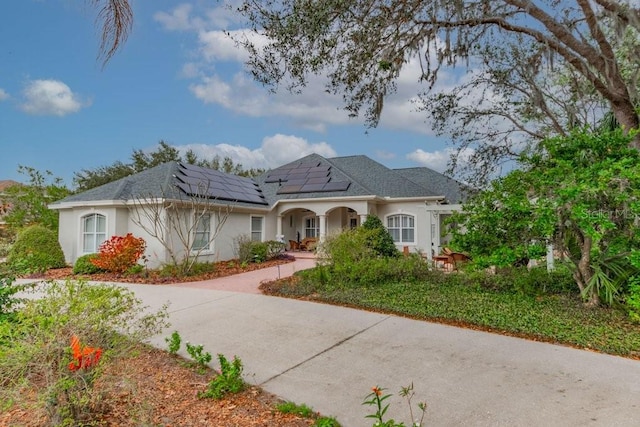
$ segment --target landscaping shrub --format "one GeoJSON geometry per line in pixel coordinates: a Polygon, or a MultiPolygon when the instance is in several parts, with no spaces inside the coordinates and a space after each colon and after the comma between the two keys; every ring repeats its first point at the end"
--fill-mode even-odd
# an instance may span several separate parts
{"type": "Polygon", "coordinates": [[[264,242],[252,241],[249,235],[240,235],[235,238],[235,254],[240,263],[261,262],[267,261],[278,257],[283,254],[286,246],[284,243],[276,241],[268,241],[264,242]]]}
{"type": "Polygon", "coordinates": [[[105,271],[97,266],[91,261],[98,258],[98,254],[87,254],[78,258],[75,263],[73,267],[73,274],[94,274],[99,273],[105,271]]]}
{"type": "Polygon", "coordinates": [[[131,291],[117,286],[99,285],[90,285],[82,281],[69,281],[62,283],[54,281],[42,284],[36,289],[38,298],[24,300],[13,321],[0,323],[0,376],[2,383],[0,390],[0,407],[7,408],[14,404],[21,405],[30,402],[30,396],[37,396],[40,401],[45,403],[48,417],[48,425],[87,425],[99,419],[100,402],[103,391],[95,391],[92,386],[103,374],[105,364],[113,363],[127,366],[122,360],[130,356],[137,343],[156,335],[166,326],[166,306],[154,313],[147,313],[146,309],[131,291]]]}
{"type": "Polygon", "coordinates": [[[241,263],[247,263],[252,262],[252,243],[251,239],[249,235],[244,234],[242,235],[238,235],[234,240],[234,249],[236,257],[241,263]]]}
{"type": "Polygon", "coordinates": [[[286,246],[285,242],[274,241],[276,240],[271,240],[266,242],[267,246],[267,260],[269,260],[277,258],[284,254],[286,246]]]}
{"type": "Polygon", "coordinates": [[[40,273],[52,268],[60,268],[65,267],[65,263],[64,254],[58,241],[56,234],[52,231],[40,225],[35,225],[23,229],[18,235],[7,256],[7,262],[11,269],[18,274],[33,273],[40,273]]]}
{"type": "Polygon", "coordinates": [[[251,242],[251,261],[259,263],[267,260],[268,246],[266,242],[251,242]]]}
{"type": "Polygon", "coordinates": [[[242,362],[236,355],[230,363],[223,354],[218,354],[218,359],[220,366],[220,373],[212,379],[208,385],[207,390],[199,395],[202,397],[206,397],[216,399],[221,399],[226,395],[230,393],[237,393],[243,390],[247,386],[242,377],[243,367],[242,362]]]}
{"type": "Polygon", "coordinates": [[[109,272],[116,273],[123,273],[135,265],[143,254],[146,248],[146,242],[141,238],[136,238],[130,232],[125,236],[114,236],[102,243],[100,246],[97,258],[90,260],[95,266],[109,272]]]}
{"type": "Polygon", "coordinates": [[[395,244],[392,237],[379,218],[374,215],[368,215],[366,219],[362,224],[361,228],[368,231],[367,236],[367,245],[376,253],[381,256],[388,257],[396,257],[400,255],[400,253],[395,244]]]}

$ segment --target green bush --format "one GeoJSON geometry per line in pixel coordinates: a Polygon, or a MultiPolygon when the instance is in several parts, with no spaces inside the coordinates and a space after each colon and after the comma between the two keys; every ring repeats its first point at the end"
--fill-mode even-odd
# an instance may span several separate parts
{"type": "Polygon", "coordinates": [[[361,228],[370,232],[367,235],[367,245],[373,249],[378,255],[386,257],[396,257],[400,255],[400,253],[395,244],[392,237],[379,218],[374,215],[368,215],[361,228]]]}
{"type": "Polygon", "coordinates": [[[77,259],[73,267],[73,274],[94,274],[99,273],[105,271],[94,265],[90,260],[95,259],[99,256],[94,253],[92,254],[87,254],[82,256],[77,259]]]}
{"type": "Polygon", "coordinates": [[[64,283],[54,281],[40,284],[35,290],[37,298],[25,299],[15,316],[15,321],[0,323],[0,376],[2,383],[0,390],[0,407],[7,408],[12,404],[31,405],[35,394],[40,402],[44,402],[49,418],[47,425],[90,425],[101,416],[94,411],[101,409],[102,391],[94,390],[93,385],[104,373],[104,365],[112,363],[117,366],[132,355],[138,343],[159,334],[166,325],[167,312],[165,307],[156,312],[149,312],[135,296],[133,292],[117,286],[101,285],[90,285],[83,281],[68,281],[64,283]],[[95,366],[74,369],[72,361],[73,337],[77,337],[79,346],[100,352],[101,357],[96,356],[95,366]]]}
{"type": "Polygon", "coordinates": [[[12,269],[18,274],[31,273],[39,273],[51,268],[61,268],[66,266],[63,252],[54,232],[40,225],[35,225],[26,228],[19,233],[15,242],[11,248],[7,258],[7,262],[12,269]]]}
{"type": "Polygon", "coordinates": [[[252,241],[248,235],[241,235],[235,238],[235,254],[241,264],[253,262],[264,262],[278,257],[285,251],[285,244],[277,241],[265,241],[267,242],[252,241]]]}
{"type": "Polygon", "coordinates": [[[267,246],[267,261],[278,257],[285,252],[286,245],[284,242],[274,241],[276,240],[271,240],[266,242],[267,246]]]}
{"type": "Polygon", "coordinates": [[[229,393],[237,393],[245,389],[246,384],[242,378],[243,366],[241,360],[235,356],[230,363],[223,354],[218,354],[218,358],[220,366],[220,373],[211,380],[206,391],[200,394],[201,397],[206,397],[216,399],[221,399],[229,393]]]}
{"type": "Polygon", "coordinates": [[[266,261],[268,258],[268,246],[266,242],[251,242],[251,261],[259,263],[266,261]]]}

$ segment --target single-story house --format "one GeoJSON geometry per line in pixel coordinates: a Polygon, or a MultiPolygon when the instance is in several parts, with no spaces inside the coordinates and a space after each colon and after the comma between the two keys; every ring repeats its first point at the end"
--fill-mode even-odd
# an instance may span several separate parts
{"type": "Polygon", "coordinates": [[[429,257],[439,252],[445,236],[443,218],[460,207],[466,186],[426,167],[391,169],[363,155],[329,158],[312,154],[269,171],[255,178],[245,178],[187,164],[170,162],[63,199],[49,206],[60,212],[59,240],[68,263],[73,263],[80,256],[97,251],[100,243],[111,236],[130,233],[147,241],[146,259],[151,268],[169,262],[170,256],[166,243],[179,245],[185,229],[192,235],[186,249],[181,252],[196,253],[199,259],[214,261],[234,258],[239,235],[260,241],[279,240],[287,243],[313,237],[321,241],[329,234],[360,225],[371,214],[377,215],[387,227],[399,249],[420,252],[429,257]],[[176,222],[178,216],[186,228],[157,232],[158,225],[176,222]],[[165,244],[155,237],[163,233],[165,244]]]}

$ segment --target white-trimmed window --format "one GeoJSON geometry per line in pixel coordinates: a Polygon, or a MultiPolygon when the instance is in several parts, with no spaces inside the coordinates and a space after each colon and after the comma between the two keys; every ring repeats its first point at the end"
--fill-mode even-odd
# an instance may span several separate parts
{"type": "Polygon", "coordinates": [[[395,215],[387,216],[387,228],[395,243],[415,243],[415,220],[413,215],[399,214],[395,215]]]}
{"type": "Polygon", "coordinates": [[[211,219],[211,214],[203,214],[198,216],[194,219],[198,222],[195,225],[194,234],[194,238],[191,250],[193,251],[206,250],[210,249],[210,245],[211,219]]]}
{"type": "Polygon", "coordinates": [[[106,216],[99,214],[92,214],[82,217],[82,249],[85,254],[98,252],[99,247],[106,239],[106,216]]]}
{"type": "Polygon", "coordinates": [[[251,240],[260,242],[263,241],[263,221],[264,217],[260,216],[251,216],[251,240]]]}
{"type": "Polygon", "coordinates": [[[319,218],[315,216],[305,218],[305,238],[315,238],[319,236],[319,218]]]}

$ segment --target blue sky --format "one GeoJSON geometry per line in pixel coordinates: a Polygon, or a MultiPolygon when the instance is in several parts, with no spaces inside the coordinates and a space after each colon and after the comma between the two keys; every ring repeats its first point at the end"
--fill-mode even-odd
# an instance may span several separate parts
{"type": "Polygon", "coordinates": [[[96,11],[83,0],[4,0],[2,4],[3,24],[0,28],[0,115],[0,179],[24,180],[17,170],[19,164],[50,171],[70,185],[74,172],[110,164],[117,160],[128,161],[133,149],[153,149],[161,139],[183,150],[190,148],[203,157],[229,156],[246,167],[274,167],[313,152],[329,157],[364,154],[390,167],[427,166],[444,171],[448,157],[446,140],[433,135],[424,115],[415,111],[411,100],[419,90],[417,64],[410,64],[400,77],[397,94],[387,101],[380,126],[368,131],[361,120],[350,119],[341,108],[341,99],[324,93],[321,79],[313,80],[307,91],[297,96],[286,93],[270,94],[251,80],[242,67],[243,54],[222,33],[222,28],[243,31],[235,17],[213,0],[186,2],[158,0],[133,0],[134,26],[128,41],[103,70],[97,58],[99,39],[94,22],[96,11]]]}

